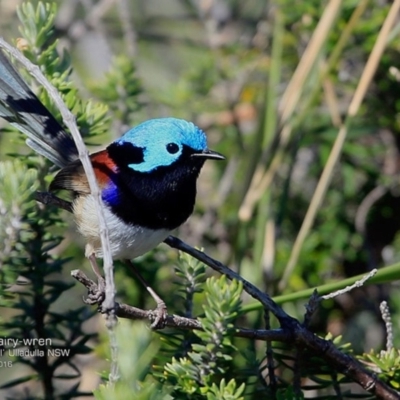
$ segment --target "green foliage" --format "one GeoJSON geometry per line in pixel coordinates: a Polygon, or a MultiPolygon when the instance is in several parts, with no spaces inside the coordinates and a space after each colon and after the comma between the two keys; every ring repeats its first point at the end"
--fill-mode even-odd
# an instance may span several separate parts
{"type": "MultiPolygon", "coordinates": [[[[79,96],[79,92],[70,79],[72,70],[70,58],[65,51],[61,57],[57,49],[58,41],[54,37],[54,22],[56,15],[57,7],[55,3],[45,3],[39,2],[36,8],[29,2],[23,4],[17,9],[19,18],[22,24],[20,31],[23,36],[23,40],[20,40],[19,45],[22,49],[25,55],[35,64],[39,65],[46,76],[49,80],[58,90],[61,94],[64,101],[69,110],[75,115],[77,124],[81,134],[84,138],[95,137],[108,132],[110,127],[107,115],[108,108],[106,105],[92,101],[85,101],[79,96]]],[[[59,110],[55,107],[46,91],[40,89],[40,98],[43,103],[58,120],[60,116],[59,110]]]]}
{"type": "MultiPolygon", "coordinates": [[[[199,398],[210,399],[243,399],[243,393],[245,389],[245,383],[239,384],[236,379],[229,378],[229,363],[232,359],[231,353],[236,350],[232,340],[234,331],[233,324],[240,310],[242,286],[237,282],[228,283],[223,276],[221,279],[211,278],[207,280],[204,295],[207,300],[203,307],[206,316],[200,319],[204,327],[204,331],[195,331],[191,338],[191,350],[187,352],[187,356],[177,358],[173,357],[169,362],[165,362],[169,354],[174,351],[179,353],[182,341],[172,340],[172,335],[164,335],[163,348],[164,357],[160,358],[160,352],[158,340],[142,323],[134,323],[122,321],[117,328],[118,349],[118,363],[120,374],[120,380],[114,385],[107,384],[100,387],[95,393],[96,399],[103,400],[128,397],[134,395],[138,399],[199,398]]],[[[179,270],[193,271],[199,280],[203,280],[204,267],[195,262],[186,255],[182,255],[179,270]]],[[[189,287],[188,281],[193,282],[193,274],[189,276],[184,274],[184,280],[178,284],[181,289],[189,287]]]]}
{"type": "Polygon", "coordinates": [[[179,253],[179,259],[176,265],[175,270],[177,277],[181,278],[178,288],[178,293],[184,302],[184,316],[188,317],[192,317],[194,312],[193,308],[194,306],[194,294],[203,292],[203,287],[206,279],[205,270],[205,265],[197,260],[184,253],[179,253]]]}
{"type": "Polygon", "coordinates": [[[277,393],[276,399],[279,400],[292,400],[294,399],[299,400],[304,399],[304,394],[302,393],[298,393],[294,390],[293,386],[288,386],[287,388],[283,389],[279,389],[277,393]]]}
{"type": "Polygon", "coordinates": [[[168,393],[165,387],[160,385],[149,373],[149,368],[158,350],[158,344],[156,339],[149,330],[143,323],[134,323],[123,321],[118,326],[116,330],[119,349],[118,352],[118,365],[120,373],[120,380],[114,385],[106,384],[99,387],[95,392],[95,398],[99,400],[109,400],[129,398],[133,398],[143,400],[169,399],[168,393]]]}
{"type": "Polygon", "coordinates": [[[26,42],[26,47],[30,53],[43,58],[41,60],[47,59],[47,63],[46,68],[57,66],[58,57],[54,57],[56,44],[52,39],[54,34],[54,21],[57,10],[57,4],[47,2],[45,3],[39,2],[36,8],[31,2],[22,3],[21,7],[17,9],[17,15],[22,25],[19,27],[20,31],[26,42]],[[42,48],[49,46],[48,50],[43,53],[42,52],[42,48]],[[52,44],[48,43],[52,40],[52,44]],[[42,53],[41,56],[37,53],[42,53]]]}
{"type": "Polygon", "coordinates": [[[377,353],[373,350],[369,353],[365,353],[358,358],[362,361],[376,372],[379,378],[391,385],[391,386],[397,390],[400,390],[400,350],[393,348],[387,351],[382,351],[377,353]]]}
{"type": "Polygon", "coordinates": [[[191,349],[186,356],[179,359],[172,358],[172,362],[166,364],[164,368],[164,378],[171,384],[175,392],[184,395],[210,399],[223,398],[240,399],[245,387],[244,383],[239,386],[233,379],[226,383],[224,376],[232,359],[231,353],[236,350],[231,338],[235,330],[233,323],[238,315],[241,302],[240,297],[242,290],[242,285],[235,281],[228,284],[225,277],[218,278],[211,278],[207,280],[204,294],[207,302],[203,307],[205,316],[198,319],[203,326],[203,331],[194,331],[194,335],[201,341],[191,344],[191,349]]]}
{"type": "Polygon", "coordinates": [[[244,382],[238,389],[236,386],[236,382],[232,379],[227,384],[223,378],[218,386],[214,383],[212,384],[211,388],[207,390],[206,395],[207,393],[207,400],[216,400],[220,399],[233,400],[242,400],[245,398],[242,395],[245,388],[244,382]]]}
{"type": "Polygon", "coordinates": [[[38,171],[26,168],[24,164],[18,161],[0,163],[1,188],[5,190],[0,202],[2,206],[2,222],[0,226],[0,236],[5,238],[1,251],[1,306],[14,309],[13,317],[1,320],[1,331],[4,336],[18,341],[17,347],[6,346],[7,355],[16,364],[24,364],[34,371],[21,378],[4,383],[0,389],[8,388],[33,379],[42,381],[43,395],[49,397],[62,394],[66,398],[73,398],[82,394],[72,382],[70,387],[61,391],[55,388],[55,379],[76,380],[80,376],[73,357],[79,354],[87,354],[90,350],[86,343],[94,335],[83,333],[82,324],[90,315],[85,307],[65,309],[58,300],[73,286],[57,277],[67,260],[47,253],[60,244],[62,238],[51,231],[53,227],[60,224],[60,219],[51,207],[39,207],[33,200],[34,192],[38,186],[38,171]],[[72,371],[61,373],[66,364],[72,371]],[[26,352],[17,354],[13,350],[26,352]],[[54,308],[54,303],[58,303],[58,308],[54,308]],[[13,284],[11,289],[6,286],[13,284]],[[57,357],[50,356],[58,353],[57,357]]]}
{"type": "MultiPolygon", "coordinates": [[[[16,160],[12,162],[0,162],[0,243],[2,243],[2,250],[0,254],[0,270],[3,275],[2,282],[7,282],[6,274],[10,273],[8,269],[4,267],[10,260],[21,257],[20,251],[18,243],[22,241],[27,242],[33,238],[32,232],[29,232],[29,223],[27,220],[28,211],[34,207],[33,194],[38,186],[38,176],[36,171],[32,169],[27,170],[25,165],[16,160]]],[[[12,280],[15,280],[16,276],[12,275],[12,280]]]]}

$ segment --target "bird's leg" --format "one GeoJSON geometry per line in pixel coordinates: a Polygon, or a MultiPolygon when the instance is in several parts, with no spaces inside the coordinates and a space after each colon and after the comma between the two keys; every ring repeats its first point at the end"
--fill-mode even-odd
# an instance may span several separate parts
{"type": "Polygon", "coordinates": [[[94,253],[91,253],[88,258],[91,265],[92,269],[96,276],[97,277],[99,286],[101,286],[104,290],[105,286],[105,279],[104,279],[98,266],[96,258],[94,253]]]}
{"type": "Polygon", "coordinates": [[[91,304],[97,304],[102,305],[100,304],[104,301],[105,291],[105,281],[98,266],[96,258],[94,252],[92,252],[87,256],[91,265],[92,269],[95,274],[97,278],[98,283],[97,284],[97,290],[93,292],[89,292],[88,297],[85,301],[86,303],[91,304]]]}
{"type": "Polygon", "coordinates": [[[142,276],[134,265],[129,259],[123,261],[130,267],[130,268],[135,275],[141,283],[146,289],[156,302],[157,306],[155,310],[156,317],[151,326],[152,329],[160,329],[165,326],[165,322],[167,315],[167,308],[165,303],[160,297],[150,286],[147,282],[142,276]]]}

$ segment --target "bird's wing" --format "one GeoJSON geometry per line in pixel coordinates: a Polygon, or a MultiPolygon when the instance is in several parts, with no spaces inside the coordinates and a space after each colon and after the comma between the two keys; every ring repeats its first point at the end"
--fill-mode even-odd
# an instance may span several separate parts
{"type": "MultiPolygon", "coordinates": [[[[76,160],[60,170],[51,183],[49,189],[52,190],[56,190],[60,189],[67,190],[80,194],[90,194],[90,190],[87,178],[80,160],[76,160]]],[[[95,173],[96,179],[100,189],[103,189],[112,180],[116,173],[116,165],[108,155],[107,150],[104,150],[90,155],[90,159],[95,173]]]]}
{"type": "Polygon", "coordinates": [[[71,191],[75,193],[82,194],[90,194],[90,190],[88,182],[82,165],[80,160],[76,160],[60,170],[56,175],[54,179],[51,183],[49,187],[49,191],[58,190],[66,190],[71,191]]]}

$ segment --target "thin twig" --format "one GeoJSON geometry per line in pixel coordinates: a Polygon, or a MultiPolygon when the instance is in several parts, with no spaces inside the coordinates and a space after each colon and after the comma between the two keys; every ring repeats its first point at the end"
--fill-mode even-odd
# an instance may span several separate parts
{"type": "Polygon", "coordinates": [[[105,309],[108,310],[107,315],[107,326],[110,336],[110,343],[113,361],[111,366],[111,370],[116,364],[116,340],[114,336],[113,329],[117,322],[115,315],[115,287],[113,273],[113,263],[107,227],[103,211],[103,207],[101,199],[101,193],[98,186],[88,152],[76,124],[76,118],[67,107],[58,91],[47,79],[41,71],[39,67],[30,62],[21,52],[9,44],[2,38],[0,38],[0,48],[4,49],[8,52],[25,67],[30,74],[45,88],[59,110],[65,124],[68,128],[72,136],[78,151],[79,159],[83,166],[89,185],[91,193],[94,199],[95,208],[99,225],[99,231],[103,253],[103,262],[106,284],[106,290],[104,304],[105,309]]]}
{"type": "Polygon", "coordinates": [[[297,346],[295,350],[295,355],[293,369],[293,386],[294,398],[297,399],[301,399],[302,397],[301,384],[301,372],[303,368],[304,352],[304,348],[297,346]]]}
{"type": "Polygon", "coordinates": [[[309,300],[305,306],[306,310],[303,323],[306,328],[309,328],[311,320],[312,317],[319,305],[321,300],[321,298],[318,293],[317,289],[315,289],[312,294],[309,300]]]}
{"type": "Polygon", "coordinates": [[[389,352],[393,349],[393,326],[391,318],[390,311],[388,305],[386,301],[382,301],[380,305],[380,309],[383,321],[384,321],[386,329],[386,351],[389,352]]]}
{"type": "Polygon", "coordinates": [[[336,372],[332,372],[334,373],[331,373],[332,383],[333,388],[335,392],[337,400],[341,400],[343,399],[340,382],[338,380],[338,375],[336,372]]]}
{"type": "MultiPolygon", "coordinates": [[[[272,398],[276,398],[277,386],[277,379],[275,373],[275,364],[272,344],[269,340],[266,344],[266,355],[268,372],[269,382],[269,387],[271,391],[272,398]]],[[[270,313],[267,311],[264,312],[265,327],[267,330],[271,330],[270,317],[270,313]]]]}
{"type": "Polygon", "coordinates": [[[321,302],[321,301],[331,299],[349,292],[356,288],[360,288],[370,279],[375,276],[378,271],[377,269],[373,269],[368,273],[363,276],[363,277],[352,284],[347,286],[346,287],[322,296],[319,295],[317,289],[315,289],[308,302],[305,307],[306,307],[306,312],[304,320],[304,326],[308,328],[310,323],[311,318],[321,302]]]}
{"type": "Polygon", "coordinates": [[[361,279],[355,282],[355,283],[344,288],[328,294],[321,296],[321,300],[324,300],[331,299],[338,296],[346,293],[356,288],[362,287],[366,281],[367,281],[373,277],[377,273],[377,269],[373,269],[368,273],[361,279]]]}
{"type": "Polygon", "coordinates": [[[378,185],[367,194],[361,202],[356,212],[355,221],[355,227],[358,232],[364,235],[366,234],[366,224],[368,215],[373,205],[385,195],[389,190],[388,186],[382,185],[378,185]]]}

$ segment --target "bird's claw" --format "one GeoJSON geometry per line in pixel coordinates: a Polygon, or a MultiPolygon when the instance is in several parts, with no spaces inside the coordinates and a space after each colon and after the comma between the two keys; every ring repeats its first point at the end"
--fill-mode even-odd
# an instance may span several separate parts
{"type": "Polygon", "coordinates": [[[155,318],[150,327],[155,330],[164,328],[166,324],[167,315],[167,308],[164,302],[162,301],[161,301],[157,303],[157,305],[156,309],[152,311],[152,314],[155,318]]]}
{"type": "Polygon", "coordinates": [[[97,304],[100,306],[103,302],[105,298],[105,282],[104,278],[100,276],[99,278],[98,276],[98,282],[96,285],[93,281],[93,285],[88,289],[88,293],[87,297],[82,300],[87,304],[92,305],[97,304]]]}

